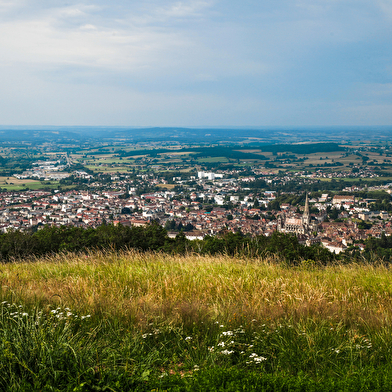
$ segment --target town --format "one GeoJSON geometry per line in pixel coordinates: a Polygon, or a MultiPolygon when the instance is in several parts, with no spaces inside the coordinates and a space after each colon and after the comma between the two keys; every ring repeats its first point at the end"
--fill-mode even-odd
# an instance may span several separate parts
{"type": "Polygon", "coordinates": [[[223,236],[227,233],[241,233],[245,236],[271,236],[275,231],[295,235],[300,243],[307,246],[318,244],[335,253],[365,249],[367,239],[391,235],[392,151],[387,134],[382,130],[370,140],[360,132],[347,131],[344,140],[339,132],[329,134],[331,140],[322,140],[323,135],[317,132],[303,133],[300,138],[296,132],[267,132],[273,143],[254,138],[254,133],[246,133],[234,143],[223,139],[231,132],[214,131],[198,134],[193,130],[179,132],[175,130],[165,130],[165,140],[154,140],[150,131],[108,131],[106,136],[88,139],[81,130],[80,135],[45,131],[28,134],[15,132],[0,140],[0,232],[4,233],[17,230],[33,232],[47,226],[70,226],[86,228],[95,228],[101,225],[145,226],[154,221],[166,229],[169,237],[174,238],[182,232],[188,240],[201,240],[207,236],[223,236]],[[172,137],[183,140],[167,142],[172,137]]]}
{"type": "MultiPolygon", "coordinates": [[[[339,253],[353,246],[363,250],[363,241],[370,236],[380,238],[383,232],[386,236],[392,235],[392,230],[389,211],[375,209],[377,199],[364,198],[355,195],[362,192],[382,192],[389,196],[392,191],[392,184],[361,188],[355,187],[344,188],[344,195],[339,195],[334,192],[279,192],[271,190],[262,191],[256,186],[261,183],[266,184],[275,184],[295,181],[310,184],[315,177],[299,173],[281,176],[255,169],[252,175],[242,176],[240,171],[201,172],[190,173],[184,178],[178,176],[171,179],[154,174],[137,174],[132,176],[125,173],[110,176],[110,181],[90,181],[84,190],[50,190],[4,191],[0,193],[0,230],[4,232],[12,230],[36,230],[45,225],[53,226],[70,225],[78,227],[95,227],[105,224],[136,226],[143,226],[154,220],[167,229],[169,236],[175,237],[181,230],[189,240],[202,239],[207,235],[218,236],[230,231],[252,236],[259,235],[269,236],[275,231],[295,234],[301,243],[308,245],[319,243],[332,252],[339,253]],[[284,197],[299,200],[299,204],[279,203],[284,197]],[[143,193],[140,189],[162,189],[143,193]]],[[[73,175],[77,177],[82,174],[76,171],[73,175]]],[[[382,206],[392,206],[389,201],[382,206]]]]}

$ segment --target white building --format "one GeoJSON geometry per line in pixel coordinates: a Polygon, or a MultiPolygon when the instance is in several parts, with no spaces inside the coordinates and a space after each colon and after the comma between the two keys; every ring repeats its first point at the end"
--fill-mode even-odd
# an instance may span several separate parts
{"type": "Polygon", "coordinates": [[[210,172],[198,172],[198,179],[203,179],[214,180],[218,178],[223,178],[223,174],[218,174],[210,172]]]}

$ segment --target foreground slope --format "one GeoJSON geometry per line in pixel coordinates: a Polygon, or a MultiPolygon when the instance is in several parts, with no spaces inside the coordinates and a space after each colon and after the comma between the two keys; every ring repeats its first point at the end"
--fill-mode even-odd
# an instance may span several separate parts
{"type": "Polygon", "coordinates": [[[2,301],[0,321],[0,381],[2,390],[220,390],[253,390],[358,390],[362,388],[384,390],[392,387],[392,326],[392,292],[391,273],[386,265],[339,265],[319,267],[304,262],[300,267],[287,267],[272,258],[268,260],[190,255],[184,257],[161,254],[129,252],[117,253],[95,253],[79,255],[66,254],[40,259],[0,265],[0,276],[2,301]]]}

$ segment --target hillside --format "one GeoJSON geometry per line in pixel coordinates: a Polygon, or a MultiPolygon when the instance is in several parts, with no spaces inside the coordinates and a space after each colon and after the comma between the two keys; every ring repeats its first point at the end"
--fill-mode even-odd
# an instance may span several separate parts
{"type": "Polygon", "coordinates": [[[26,390],[114,391],[131,390],[234,390],[243,387],[247,390],[386,390],[392,388],[392,355],[390,349],[392,341],[392,288],[389,267],[381,265],[334,265],[319,267],[306,262],[296,267],[287,267],[275,260],[189,255],[183,257],[157,253],[139,253],[132,251],[119,253],[66,254],[0,265],[1,298],[0,331],[0,390],[26,390]]]}

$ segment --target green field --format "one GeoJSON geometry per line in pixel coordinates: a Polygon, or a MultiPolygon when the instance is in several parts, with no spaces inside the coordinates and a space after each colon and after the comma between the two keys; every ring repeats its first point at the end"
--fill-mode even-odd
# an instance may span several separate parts
{"type": "Polygon", "coordinates": [[[197,159],[197,162],[202,163],[225,163],[229,162],[229,159],[225,157],[212,157],[210,158],[201,158],[197,159]]]}
{"type": "Polygon", "coordinates": [[[127,252],[117,253],[65,254],[44,259],[0,265],[1,292],[0,319],[0,390],[5,391],[291,391],[387,391],[392,389],[392,286],[390,269],[382,265],[339,265],[317,267],[305,262],[299,267],[282,266],[277,259],[265,260],[227,257],[175,256],[148,253],[127,252]]]}
{"type": "Polygon", "coordinates": [[[59,181],[46,181],[42,182],[37,180],[25,179],[20,180],[14,177],[0,177],[0,188],[5,189],[9,191],[19,190],[23,189],[28,188],[32,190],[43,189],[57,189],[59,185],[59,181]]]}

